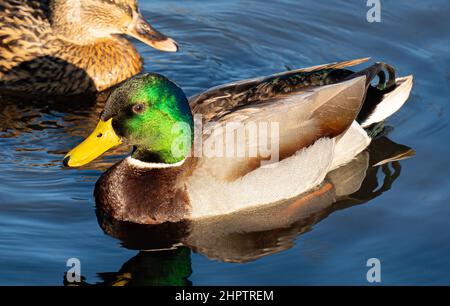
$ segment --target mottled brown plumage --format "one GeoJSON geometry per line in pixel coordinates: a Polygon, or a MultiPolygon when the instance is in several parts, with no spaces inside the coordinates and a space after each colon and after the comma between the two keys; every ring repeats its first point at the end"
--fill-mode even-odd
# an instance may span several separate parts
{"type": "Polygon", "coordinates": [[[120,34],[130,35],[156,48],[167,51],[176,51],[176,45],[172,39],[166,37],[149,26],[138,12],[136,0],[118,0],[112,1],[92,0],[0,0],[0,90],[51,95],[81,94],[89,92],[100,91],[112,86],[140,72],[142,68],[142,60],[134,46],[120,34]]]}

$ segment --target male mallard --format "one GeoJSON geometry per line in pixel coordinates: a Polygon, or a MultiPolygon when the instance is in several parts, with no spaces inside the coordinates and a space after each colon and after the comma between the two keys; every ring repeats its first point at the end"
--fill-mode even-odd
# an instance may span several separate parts
{"type": "Polygon", "coordinates": [[[142,68],[142,61],[139,54],[131,43],[120,35],[125,34],[135,38],[157,49],[167,51],[178,51],[175,41],[163,35],[151,27],[139,12],[136,0],[0,0],[0,89],[18,92],[30,92],[54,95],[81,94],[88,92],[100,91],[116,84],[140,72],[142,68]]]}
{"type": "Polygon", "coordinates": [[[66,155],[64,162],[66,166],[77,167],[88,163],[109,149],[122,143],[135,145],[131,156],[117,163],[102,175],[96,185],[95,196],[99,209],[118,220],[146,224],[156,224],[230,213],[239,210],[289,199],[320,185],[328,172],[347,163],[368,146],[371,140],[363,128],[387,118],[401,107],[408,97],[412,86],[412,76],[396,79],[393,68],[383,63],[377,63],[357,73],[344,68],[368,60],[362,59],[307,68],[221,86],[209,90],[188,100],[178,86],[161,75],[147,74],[134,77],[113,92],[107,101],[98,126],[86,140],[66,155]],[[192,111],[201,116],[206,128],[202,136],[196,138],[191,153],[213,144],[216,149],[224,148],[223,139],[229,124],[239,123],[245,125],[245,133],[231,143],[238,148],[244,148],[244,154],[230,156],[189,154],[192,135],[200,122],[193,120],[192,111]],[[259,126],[271,126],[270,136],[254,143],[255,134],[251,127],[259,126]],[[276,148],[272,153],[281,160],[268,165],[267,142],[276,148]],[[375,87],[370,84],[377,75],[380,83],[375,87]],[[385,71],[390,75],[387,81],[385,71]]]}

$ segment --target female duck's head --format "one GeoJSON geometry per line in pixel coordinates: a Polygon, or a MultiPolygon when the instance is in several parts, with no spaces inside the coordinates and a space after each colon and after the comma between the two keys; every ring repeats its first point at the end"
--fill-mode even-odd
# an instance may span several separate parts
{"type": "Polygon", "coordinates": [[[65,166],[76,167],[87,164],[108,150],[122,143],[129,144],[134,146],[132,157],[144,162],[174,164],[184,160],[190,151],[193,140],[193,119],[186,96],[178,86],[163,76],[156,74],[145,74],[130,79],[114,91],[108,99],[97,126],[90,136],[83,142],[67,154],[64,160],[65,166]]]}
{"type": "Polygon", "coordinates": [[[89,44],[97,40],[106,39],[114,35],[118,35],[122,34],[131,36],[159,50],[173,52],[177,51],[178,47],[175,41],[167,37],[156,30],[150,25],[140,13],[137,4],[137,0],[54,0],[50,2],[50,18],[52,30],[60,39],[70,41],[76,44],[89,44]]]}

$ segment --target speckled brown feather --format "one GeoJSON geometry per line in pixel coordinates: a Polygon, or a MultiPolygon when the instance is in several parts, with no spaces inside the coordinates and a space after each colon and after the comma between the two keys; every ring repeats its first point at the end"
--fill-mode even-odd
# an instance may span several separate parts
{"type": "Polygon", "coordinates": [[[87,45],[77,45],[61,39],[55,35],[49,22],[48,0],[0,0],[0,89],[5,89],[13,91],[54,95],[79,94],[102,90],[112,86],[140,72],[142,68],[142,61],[138,53],[132,44],[124,38],[117,36],[97,41],[87,45]]]}

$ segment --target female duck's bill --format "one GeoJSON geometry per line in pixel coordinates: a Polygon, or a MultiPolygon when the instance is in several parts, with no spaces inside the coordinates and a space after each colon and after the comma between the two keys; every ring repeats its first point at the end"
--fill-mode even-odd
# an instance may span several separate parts
{"type": "Polygon", "coordinates": [[[172,39],[164,35],[152,27],[144,18],[141,13],[135,12],[133,14],[133,19],[128,28],[127,34],[134,38],[135,38],[152,47],[159,50],[169,52],[177,52],[179,48],[177,43],[172,39]]]}
{"type": "Polygon", "coordinates": [[[178,51],[178,45],[174,40],[166,36],[155,29],[149,24],[141,13],[136,0],[112,0],[108,1],[96,0],[70,0],[68,1],[57,0],[51,1],[50,10],[50,21],[53,33],[63,39],[78,43],[86,43],[101,38],[109,39],[110,35],[123,34],[133,37],[154,48],[162,51],[173,52],[178,51]]]}

